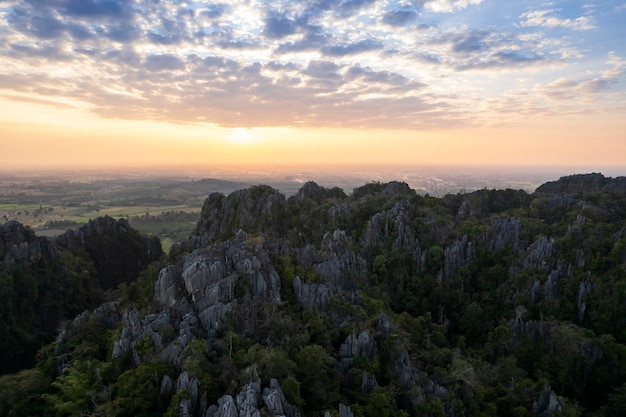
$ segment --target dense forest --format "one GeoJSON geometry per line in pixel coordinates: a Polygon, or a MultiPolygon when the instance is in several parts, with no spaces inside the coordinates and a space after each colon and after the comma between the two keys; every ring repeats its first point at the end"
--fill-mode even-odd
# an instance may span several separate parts
{"type": "Polygon", "coordinates": [[[213,193],[205,201],[194,234],[163,255],[156,239],[140,235],[125,221],[103,217],[53,240],[39,237],[16,221],[0,227],[0,416],[107,416],[286,417],[471,416],[626,416],[626,179],[585,173],[544,184],[531,194],[520,190],[483,190],[438,198],[418,194],[402,182],[368,183],[348,193],[309,182],[289,199],[271,187],[261,185],[225,194],[213,193]]]}

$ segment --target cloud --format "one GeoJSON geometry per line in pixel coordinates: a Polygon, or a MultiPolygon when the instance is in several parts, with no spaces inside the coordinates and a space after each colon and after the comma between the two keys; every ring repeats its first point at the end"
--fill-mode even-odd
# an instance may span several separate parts
{"type": "Polygon", "coordinates": [[[66,62],[72,60],[72,56],[62,50],[58,46],[50,45],[39,45],[31,43],[14,43],[9,45],[10,50],[9,54],[20,59],[28,60],[32,61],[41,58],[51,61],[66,62]]]}
{"type": "Polygon", "coordinates": [[[174,55],[168,54],[163,54],[159,55],[150,55],[146,57],[145,62],[145,67],[150,71],[165,71],[180,70],[184,68],[185,66],[184,62],[178,57],[174,55]]]}
{"type": "Polygon", "coordinates": [[[210,4],[206,5],[206,9],[203,9],[200,11],[200,15],[208,17],[212,19],[218,18],[225,14],[230,8],[229,8],[228,4],[224,3],[218,3],[216,4],[210,4]]]}
{"type": "Polygon", "coordinates": [[[364,40],[350,44],[322,46],[321,51],[324,55],[332,57],[342,57],[361,53],[371,51],[383,49],[384,45],[382,43],[375,40],[364,40]]]}
{"type": "Polygon", "coordinates": [[[453,40],[453,44],[452,51],[459,53],[468,53],[475,52],[483,50],[488,47],[486,43],[489,32],[485,31],[480,31],[472,30],[460,34],[453,40]]]}
{"type": "Polygon", "coordinates": [[[567,28],[580,31],[594,29],[595,27],[591,18],[587,16],[581,16],[574,19],[565,18],[565,19],[554,16],[555,12],[560,11],[555,9],[549,9],[545,10],[538,10],[526,12],[520,16],[521,20],[520,26],[525,27],[536,27],[559,28],[557,27],[567,28]]]}
{"type": "Polygon", "coordinates": [[[102,29],[98,29],[98,33],[101,34],[110,40],[121,43],[126,43],[135,41],[139,39],[141,35],[140,29],[136,26],[132,25],[120,24],[116,24],[109,26],[102,29]]]}
{"type": "MultiPolygon", "coordinates": [[[[527,96],[534,95],[532,110],[541,111],[541,100],[567,102],[556,97],[600,98],[622,87],[624,62],[616,52],[610,56],[602,70],[581,72],[590,49],[587,43],[536,28],[553,27],[583,28],[584,20],[560,18],[556,9],[512,13],[520,19],[480,24],[470,18],[469,7],[480,5],[482,0],[436,1],[310,0],[302,3],[288,0],[236,0],[218,3],[144,0],[125,1],[117,0],[10,0],[0,8],[0,55],[3,65],[0,87],[5,98],[25,91],[43,102],[80,102],[101,116],[185,122],[203,122],[226,126],[335,126],[417,128],[479,123],[492,105],[514,109],[517,101],[484,100],[485,91],[507,95],[515,82],[511,74],[536,81],[524,91],[527,96]],[[543,69],[569,68],[568,85],[545,82],[543,69]]],[[[554,113],[564,105],[554,106],[554,113]]]]}
{"type": "Polygon", "coordinates": [[[339,16],[346,17],[352,15],[361,9],[367,6],[374,4],[377,0],[339,0],[336,7],[339,16]]]}
{"type": "Polygon", "coordinates": [[[29,0],[20,2],[7,12],[7,19],[12,28],[26,35],[35,37],[42,40],[51,40],[63,38],[67,34],[79,41],[91,39],[98,35],[103,35],[108,38],[120,42],[125,42],[137,39],[138,32],[132,21],[133,19],[134,9],[125,2],[84,0],[85,1],[74,1],[70,0],[56,1],[29,0]]]}
{"type": "Polygon", "coordinates": [[[477,5],[481,4],[484,0],[428,0],[424,2],[424,7],[429,10],[433,12],[440,13],[449,13],[464,9],[470,6],[477,5]]]}
{"type": "Polygon", "coordinates": [[[441,32],[431,41],[433,46],[449,45],[449,50],[447,54],[428,54],[422,53],[415,55],[415,59],[437,65],[447,65],[455,71],[465,72],[475,70],[483,71],[500,69],[517,70],[524,67],[533,66],[540,66],[549,64],[556,59],[547,58],[541,47],[546,44],[545,39],[538,37],[530,37],[519,34],[497,32],[492,30],[481,30],[466,28],[460,28],[445,32],[441,32]]]}
{"type": "Polygon", "coordinates": [[[617,84],[618,80],[611,78],[608,79],[604,78],[594,78],[596,79],[587,80],[580,83],[578,88],[582,93],[591,94],[601,93],[607,91],[611,89],[613,85],[617,84]]]}
{"type": "Polygon", "coordinates": [[[306,75],[310,76],[316,79],[327,80],[339,80],[341,77],[338,72],[341,67],[333,62],[320,60],[318,61],[313,61],[309,62],[306,68],[302,72],[306,75]]]}
{"type": "Polygon", "coordinates": [[[39,39],[56,39],[63,35],[66,26],[45,9],[37,13],[32,13],[27,8],[17,7],[8,14],[8,23],[17,30],[27,35],[31,35],[39,39]]]}
{"type": "Polygon", "coordinates": [[[165,45],[173,45],[180,44],[187,36],[187,26],[184,18],[180,18],[176,20],[170,17],[163,16],[160,20],[160,25],[153,27],[155,28],[147,30],[147,38],[152,42],[165,45]]]}
{"type": "Polygon", "coordinates": [[[282,16],[274,16],[268,17],[265,21],[265,26],[264,35],[272,39],[280,39],[287,36],[295,33],[297,29],[297,26],[294,21],[282,16]]]}
{"type": "Polygon", "coordinates": [[[331,37],[323,32],[320,28],[308,28],[308,29],[301,39],[296,41],[286,42],[279,45],[276,52],[280,53],[297,52],[301,52],[315,50],[319,50],[326,46],[329,41],[331,41],[331,37]]]}
{"type": "Polygon", "coordinates": [[[115,18],[128,17],[130,8],[128,6],[128,2],[121,2],[110,0],[66,0],[61,2],[60,8],[69,16],[93,18],[115,18]]]}
{"type": "Polygon", "coordinates": [[[606,64],[608,68],[586,77],[582,78],[562,77],[548,84],[541,89],[541,93],[553,99],[568,100],[588,100],[593,96],[600,96],[613,90],[619,83],[620,79],[626,72],[626,62],[611,51],[609,52],[606,64]]]}
{"type": "Polygon", "coordinates": [[[384,23],[391,26],[403,26],[412,21],[416,19],[418,15],[416,11],[412,10],[395,10],[387,13],[383,16],[382,21],[384,23]]]}

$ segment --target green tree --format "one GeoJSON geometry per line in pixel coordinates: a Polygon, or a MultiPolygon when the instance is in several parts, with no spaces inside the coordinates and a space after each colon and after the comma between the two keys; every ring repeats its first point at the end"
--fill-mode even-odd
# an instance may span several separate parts
{"type": "Polygon", "coordinates": [[[64,374],[58,377],[51,385],[58,389],[58,393],[45,395],[44,397],[52,406],[56,411],[57,417],[66,417],[83,416],[87,412],[96,408],[100,405],[109,401],[111,392],[110,387],[105,384],[105,374],[110,371],[112,365],[95,360],[90,359],[86,360],[76,360],[66,368],[64,374]]]}
{"type": "Polygon", "coordinates": [[[325,349],[319,345],[312,344],[303,348],[296,354],[297,374],[298,379],[301,383],[301,391],[304,402],[308,409],[317,410],[327,409],[331,407],[336,400],[339,389],[339,381],[337,373],[335,369],[335,359],[327,353],[325,349]]]}
{"type": "Polygon", "coordinates": [[[160,388],[163,377],[167,374],[172,376],[173,372],[172,366],[161,362],[149,362],[140,364],[137,368],[128,370],[121,374],[115,383],[114,388],[114,399],[112,407],[116,412],[117,416],[140,417],[147,417],[162,413],[166,410],[170,402],[170,398],[163,398],[160,394],[160,388]]]}
{"type": "Polygon", "coordinates": [[[432,274],[436,274],[443,266],[445,258],[445,253],[443,248],[437,245],[433,245],[428,249],[426,259],[426,268],[428,272],[432,274]]]}
{"type": "Polygon", "coordinates": [[[26,369],[15,374],[0,376],[0,416],[35,416],[50,415],[51,411],[48,403],[43,399],[43,394],[50,390],[50,379],[37,369],[26,369]]]}

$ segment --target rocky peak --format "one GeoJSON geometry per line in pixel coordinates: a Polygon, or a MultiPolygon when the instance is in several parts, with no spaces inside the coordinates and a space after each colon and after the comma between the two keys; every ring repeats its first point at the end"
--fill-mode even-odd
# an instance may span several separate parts
{"type": "MultiPolygon", "coordinates": [[[[42,242],[44,242],[45,248],[49,246],[46,238],[38,238],[33,230],[23,225],[17,221],[12,220],[4,224],[0,225],[0,259],[7,267],[17,263],[31,262],[39,259],[42,254],[42,242]]],[[[48,252],[53,255],[53,248],[49,248],[48,252]]]]}
{"type": "Polygon", "coordinates": [[[198,236],[205,236],[209,240],[222,236],[232,236],[237,230],[242,229],[249,233],[264,234],[279,233],[284,231],[286,199],[284,195],[269,186],[261,185],[233,192],[226,197],[218,193],[211,194],[205,201],[201,213],[200,220],[197,225],[194,234],[198,236]]]}
{"type": "Polygon", "coordinates": [[[100,284],[105,288],[116,288],[120,283],[134,281],[141,270],[148,266],[152,262],[158,260],[163,253],[159,239],[140,234],[136,229],[132,228],[126,219],[114,219],[108,216],[104,216],[91,220],[85,225],[65,233],[56,238],[57,247],[71,249],[84,249],[89,255],[97,271],[100,284]]]}
{"type": "Polygon", "coordinates": [[[588,174],[580,174],[562,177],[559,180],[545,183],[536,189],[536,194],[567,194],[588,196],[598,194],[604,191],[620,196],[626,196],[626,177],[608,178],[599,173],[592,173],[588,174]]]}
{"type": "Polygon", "coordinates": [[[395,204],[392,208],[386,211],[380,212],[371,217],[367,224],[364,232],[361,238],[361,246],[367,252],[374,252],[381,249],[381,246],[390,243],[394,249],[400,249],[407,250],[412,253],[420,253],[420,245],[412,230],[410,217],[408,213],[409,207],[409,203],[405,200],[401,200],[395,204]],[[392,240],[392,242],[387,241],[392,240]]]}
{"type": "Polygon", "coordinates": [[[239,302],[241,297],[247,294],[250,299],[245,303],[249,304],[258,299],[280,304],[280,278],[271,264],[270,256],[261,242],[243,232],[238,232],[234,238],[230,240],[194,250],[183,258],[180,267],[169,267],[162,270],[155,285],[155,300],[164,307],[175,310],[179,316],[190,313],[196,314],[205,333],[212,335],[218,330],[221,318],[239,302]]]}
{"type": "Polygon", "coordinates": [[[234,398],[230,395],[226,395],[220,398],[216,404],[208,407],[205,414],[200,414],[207,417],[258,417],[262,416],[273,417],[300,417],[300,413],[295,406],[289,403],[286,399],[279,383],[276,379],[271,379],[269,386],[262,389],[261,382],[257,375],[255,380],[251,381],[243,386],[239,394],[234,398]]]}
{"type": "Polygon", "coordinates": [[[337,187],[330,189],[323,187],[312,181],[309,181],[304,184],[297,193],[297,194],[290,198],[289,201],[297,201],[312,200],[319,204],[328,199],[336,198],[337,199],[342,199],[347,197],[343,190],[342,190],[337,187]]]}
{"type": "Polygon", "coordinates": [[[372,195],[383,194],[389,196],[403,196],[405,195],[412,196],[416,194],[406,183],[397,181],[393,181],[386,183],[374,182],[358,187],[353,190],[353,197],[357,200],[368,195],[372,195]]]}
{"type": "Polygon", "coordinates": [[[410,188],[408,184],[404,182],[396,181],[390,181],[384,185],[382,192],[383,194],[394,195],[414,195],[416,194],[414,190],[410,188]]]}

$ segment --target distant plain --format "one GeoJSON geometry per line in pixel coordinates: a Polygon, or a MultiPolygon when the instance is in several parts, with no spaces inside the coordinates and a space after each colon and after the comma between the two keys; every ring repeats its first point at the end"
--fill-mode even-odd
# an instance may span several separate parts
{"type": "MultiPolygon", "coordinates": [[[[164,250],[168,251],[172,244],[183,240],[192,233],[204,201],[209,194],[216,192],[225,194],[257,184],[268,184],[288,196],[295,194],[305,181],[314,181],[325,187],[338,186],[349,194],[353,188],[371,182],[404,181],[419,194],[441,195],[470,192],[480,189],[522,189],[530,193],[544,182],[555,180],[564,175],[591,172],[582,168],[434,166],[396,167],[374,166],[358,166],[348,167],[325,166],[321,167],[252,167],[242,168],[224,167],[207,169],[202,167],[167,169],[137,169],[62,171],[0,171],[0,224],[14,219],[34,229],[39,235],[52,237],[86,223],[91,219],[106,215],[115,218],[126,218],[131,225],[143,233],[157,236],[161,239],[164,250]]],[[[608,176],[619,174],[619,169],[602,173],[608,176]]]]}

